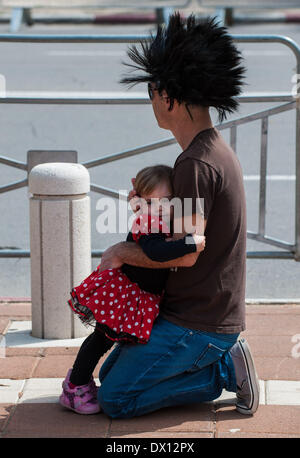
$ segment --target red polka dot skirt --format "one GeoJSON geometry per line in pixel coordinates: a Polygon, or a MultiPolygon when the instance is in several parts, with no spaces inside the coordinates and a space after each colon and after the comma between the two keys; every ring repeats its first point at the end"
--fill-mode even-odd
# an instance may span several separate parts
{"type": "Polygon", "coordinates": [[[111,340],[120,341],[126,341],[140,343],[147,343],[150,337],[153,324],[159,313],[159,304],[161,299],[161,295],[153,294],[142,290],[137,284],[133,282],[124,274],[120,268],[112,268],[99,272],[100,264],[80,285],[72,289],[71,294],[71,298],[68,302],[73,311],[77,313],[84,324],[97,325],[97,329],[102,330],[111,340]]]}

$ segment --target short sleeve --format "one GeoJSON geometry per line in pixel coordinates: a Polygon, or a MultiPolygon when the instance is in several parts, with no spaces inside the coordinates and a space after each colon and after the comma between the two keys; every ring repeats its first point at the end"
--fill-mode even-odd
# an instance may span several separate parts
{"type": "Polygon", "coordinates": [[[219,175],[214,169],[206,163],[202,161],[190,158],[187,158],[177,164],[174,170],[173,178],[174,196],[180,199],[185,216],[190,216],[193,214],[199,214],[206,219],[208,218],[213,206],[219,179],[219,175]]]}

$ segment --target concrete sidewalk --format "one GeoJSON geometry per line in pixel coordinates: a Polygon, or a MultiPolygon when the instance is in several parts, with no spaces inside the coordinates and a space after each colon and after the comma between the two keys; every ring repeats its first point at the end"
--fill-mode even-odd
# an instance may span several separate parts
{"type": "MultiPolygon", "coordinates": [[[[220,399],[211,403],[199,404],[162,409],[154,413],[128,420],[111,419],[104,414],[85,416],[76,414],[61,407],[57,402],[61,389],[61,383],[67,371],[72,365],[82,339],[45,341],[31,337],[31,302],[19,302],[13,299],[6,299],[6,302],[0,301],[0,353],[0,438],[30,438],[47,437],[72,438],[170,438],[177,439],[186,438],[300,438],[300,304],[270,305],[247,305],[247,331],[241,334],[247,338],[254,356],[261,387],[261,399],[259,408],[254,416],[243,416],[235,411],[233,393],[223,393],[220,399]]],[[[96,378],[104,358],[102,358],[94,373],[96,378]]]]}

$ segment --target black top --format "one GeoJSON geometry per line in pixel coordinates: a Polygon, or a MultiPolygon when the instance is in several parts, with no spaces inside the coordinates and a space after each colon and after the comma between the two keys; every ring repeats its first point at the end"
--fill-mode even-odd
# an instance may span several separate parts
{"type": "MultiPolygon", "coordinates": [[[[177,258],[196,251],[196,246],[192,239],[189,235],[175,241],[166,241],[166,234],[162,233],[152,233],[154,234],[141,235],[138,242],[146,255],[153,261],[164,262],[177,258]]],[[[169,269],[149,268],[139,267],[126,264],[123,264],[121,269],[123,273],[125,273],[132,282],[136,282],[142,290],[157,294],[162,294],[169,273],[169,269]]],[[[133,238],[132,232],[129,232],[126,241],[136,243],[133,238]]]]}

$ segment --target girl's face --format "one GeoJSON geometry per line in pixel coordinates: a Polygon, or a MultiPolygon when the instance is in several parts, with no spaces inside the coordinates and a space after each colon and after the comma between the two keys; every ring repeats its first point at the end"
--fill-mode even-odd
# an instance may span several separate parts
{"type": "Polygon", "coordinates": [[[172,208],[169,202],[172,198],[172,194],[169,186],[167,182],[163,182],[158,185],[155,188],[150,194],[145,194],[141,195],[142,200],[141,207],[144,213],[149,213],[153,215],[160,216],[172,216],[172,208]]]}

